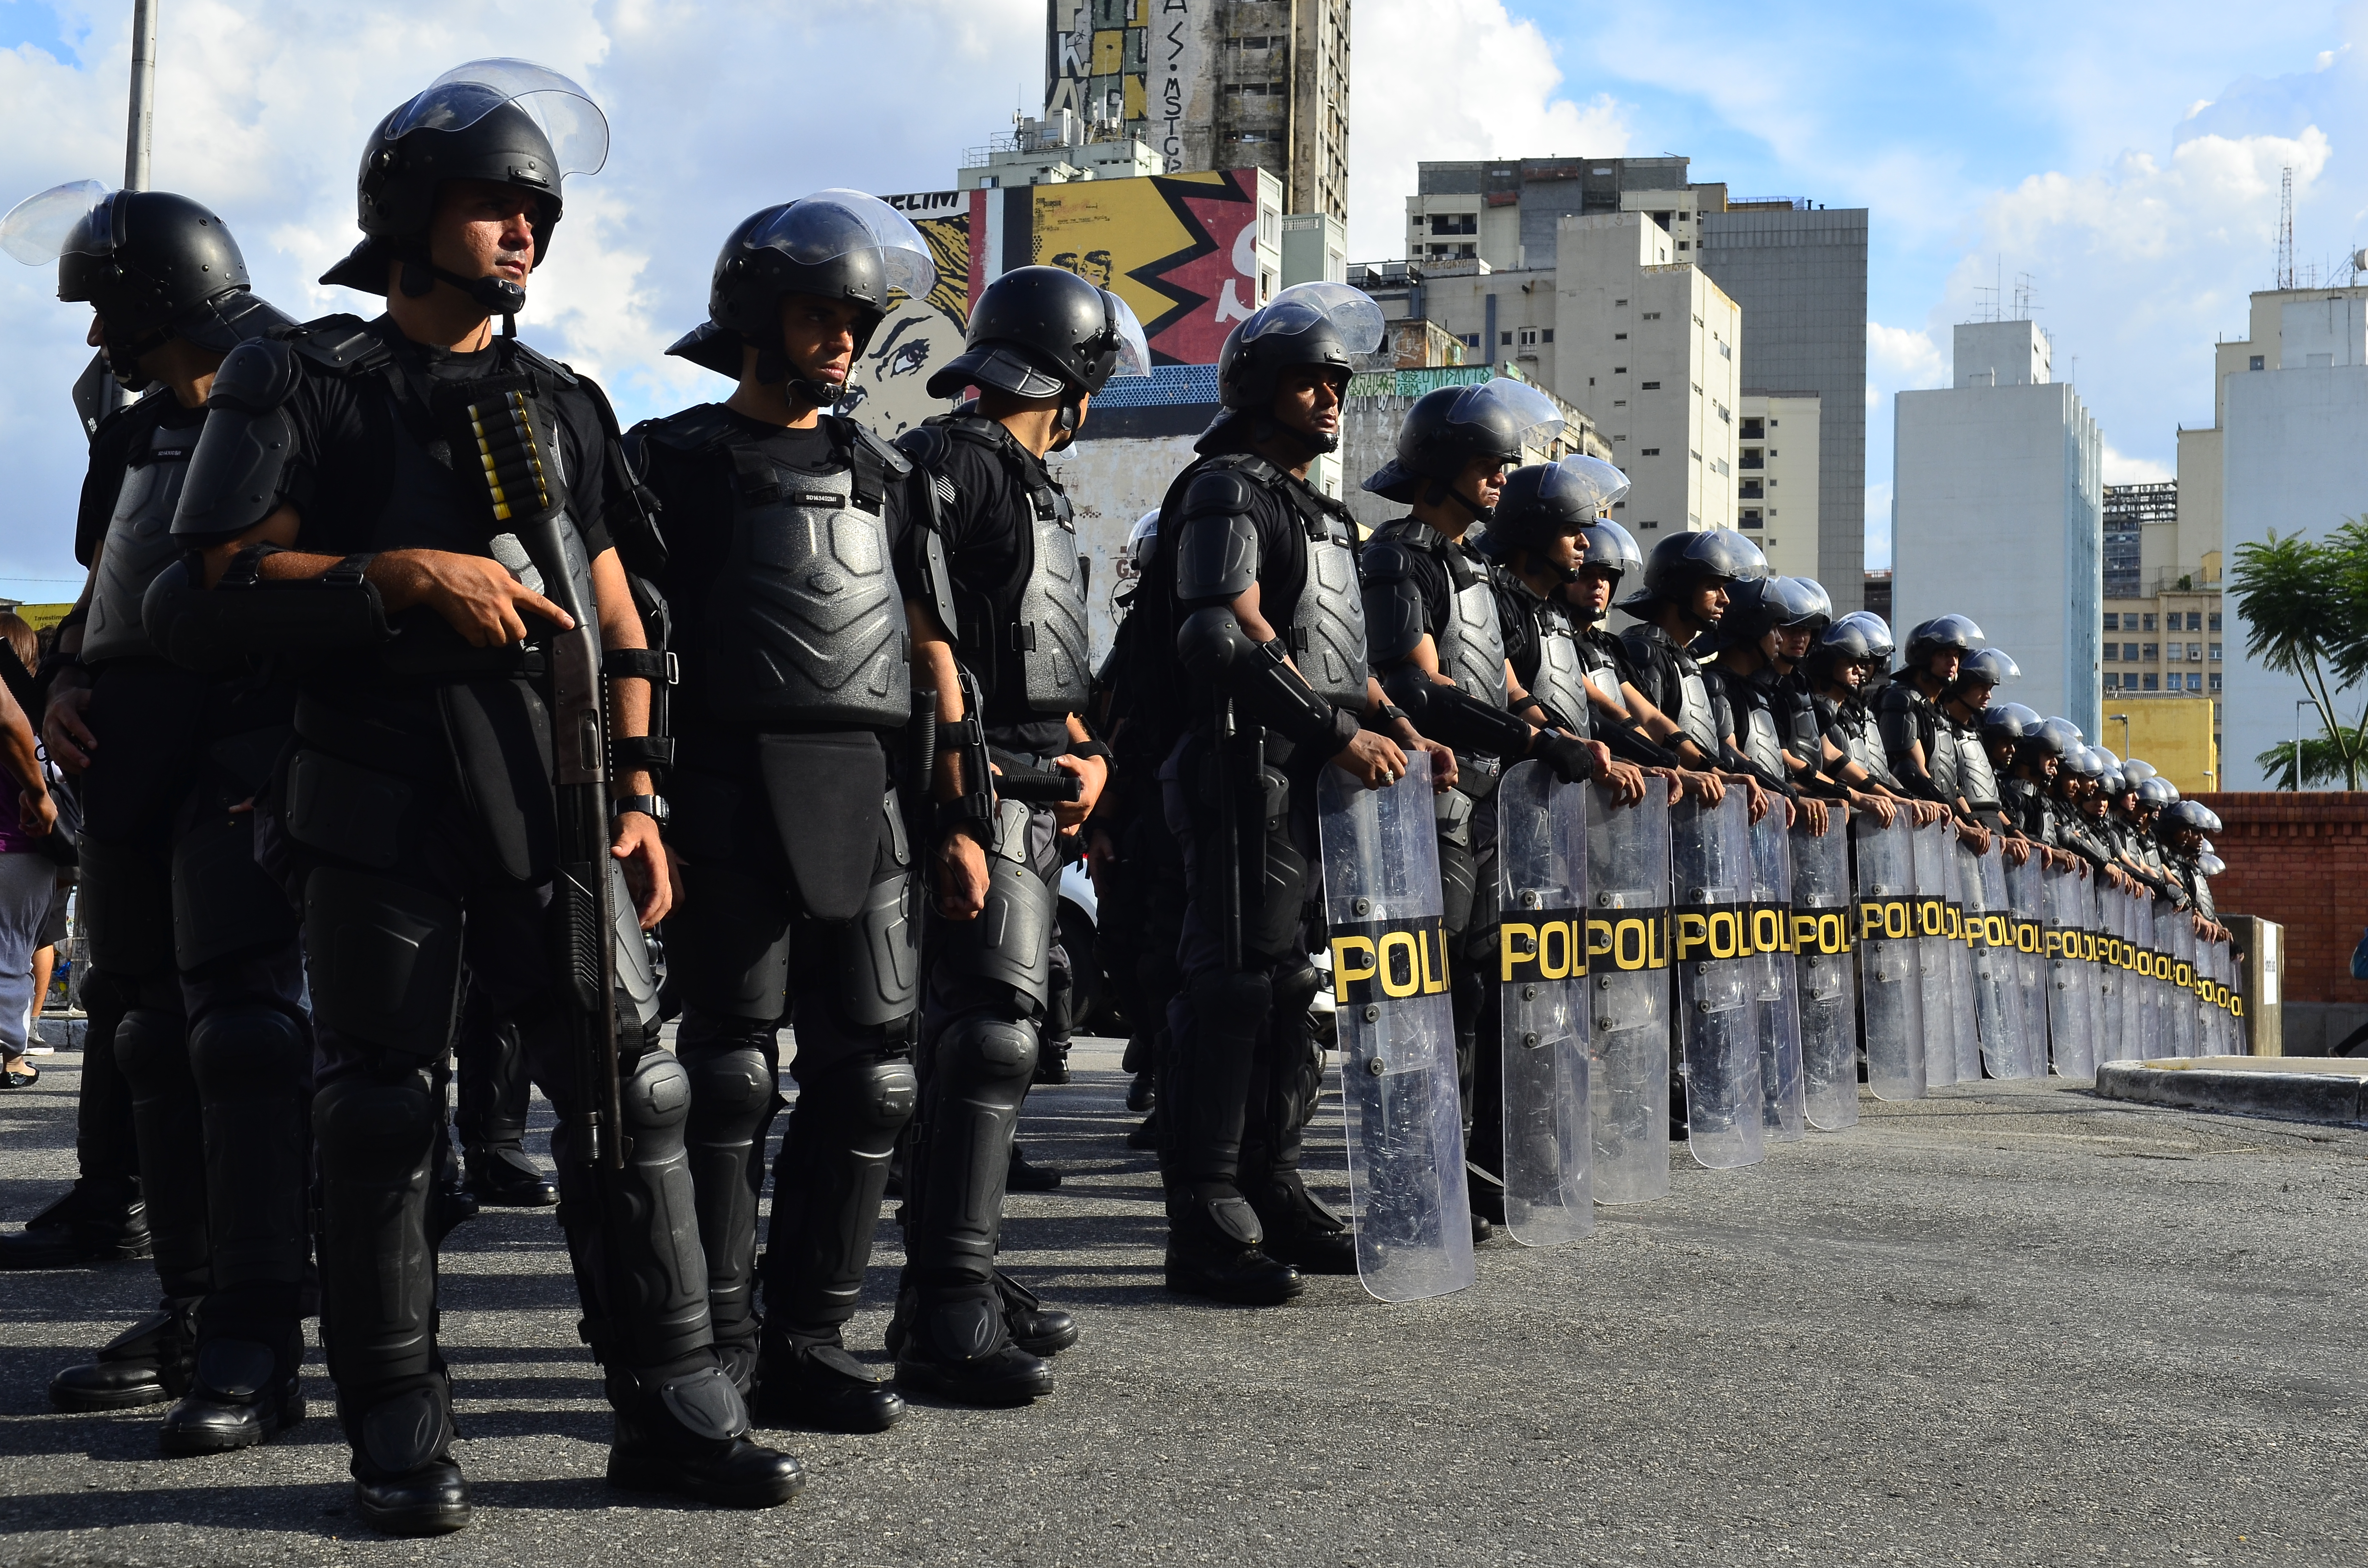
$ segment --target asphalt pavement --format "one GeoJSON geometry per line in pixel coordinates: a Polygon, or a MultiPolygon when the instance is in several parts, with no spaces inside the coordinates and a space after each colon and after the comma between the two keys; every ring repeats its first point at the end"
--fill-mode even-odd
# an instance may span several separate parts
{"type": "MultiPolygon", "coordinates": [[[[757,1515],[621,1500],[600,1482],[609,1426],[551,1213],[493,1210],[455,1233],[443,1257],[443,1325],[478,1517],[468,1532],[427,1542],[382,1540],[358,1528],[318,1350],[306,1371],[311,1418],[260,1451],[195,1460],[155,1457],[153,1412],[73,1417],[48,1411],[46,1378],[152,1302],[146,1264],[0,1278],[0,1563],[1052,1564],[2191,1564],[2368,1562],[2355,1484],[2368,1459],[2361,1317],[2368,1132],[2119,1104],[2057,1084],[1964,1085],[1910,1106],[1864,1101],[1858,1129],[1778,1148],[1751,1170],[1713,1174],[1677,1155],[1669,1199],[1599,1213],[1596,1233],[1573,1248],[1529,1252],[1499,1237],[1480,1249],[1477,1285],[1449,1299],[1393,1308],[1328,1278],[1289,1308],[1247,1312],[1181,1303],[1161,1290],[1158,1188],[1149,1155],[1129,1151],[1114,1042],[1079,1042],[1077,1082],[1034,1094],[1021,1132],[1030,1156],[1069,1173],[1059,1193],[1013,1199],[1005,1262],[1083,1324],[1050,1398],[1025,1411],[979,1412],[920,1403],[885,1436],[768,1435],[805,1458],[813,1481],[798,1502],[757,1515]]],[[[34,1089],[0,1095],[0,1221],[20,1222],[68,1176],[78,1055],[61,1052],[34,1089]]],[[[850,1346],[876,1359],[899,1256],[887,1222],[850,1346]]],[[[1312,1131],[1322,1187],[1346,1196],[1336,1098],[1312,1131]]]]}

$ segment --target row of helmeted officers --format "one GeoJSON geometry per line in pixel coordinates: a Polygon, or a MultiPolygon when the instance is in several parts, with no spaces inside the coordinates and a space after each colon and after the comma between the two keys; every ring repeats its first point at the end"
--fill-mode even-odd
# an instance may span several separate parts
{"type": "MultiPolygon", "coordinates": [[[[2028,809],[1953,776],[1944,744],[1983,711],[1954,665],[1926,655],[1899,724],[1870,719],[1857,693],[1883,655],[1725,531],[1669,538],[1646,567],[1605,511],[1622,482],[1599,461],[1519,466],[1559,423],[1534,388],[1498,380],[1424,398],[1372,488],[1409,514],[1365,538],[1306,475],[1338,439],[1347,383],[1384,336],[1374,302],[1340,284],[1287,289],[1235,328],[1219,366],[1223,410],[1146,531],[1119,650],[1096,681],[1071,507],[1045,459],[1074,439],[1109,378],[1149,371],[1144,335],[1121,297],[1058,268],[1021,267],[987,286],[930,393],[968,402],[887,442],[837,409],[854,358],[895,301],[935,286],[928,245],[884,202],[837,189],[761,209],[724,240],[703,322],[670,350],[733,383],[729,396],[622,431],[598,385],[514,334],[564,214],[563,184],[605,162],[607,121],[576,83],[520,61],[473,61],[379,121],[356,186],[360,243],[323,280],[383,300],[379,314],[294,322],[256,296],[222,219],[184,196],[63,186],[0,220],[0,249],[57,269],[60,298],[88,306],[104,370],[144,396],[115,412],[85,383],[92,450],[76,540],[91,577],[44,670],[43,737],[80,784],[90,1020],[75,1186],[6,1245],[18,1265],[154,1253],[161,1306],[51,1386],[62,1409],[170,1406],[159,1430],[167,1455],[242,1449],[301,1420],[302,1322],[315,1298],[362,1521],[390,1534],[450,1531],[471,1517],[437,1330],[435,1254],[457,1201],[444,1179],[448,1066],[459,1043],[472,1187],[487,1202],[554,1197],[519,1145],[529,1078],[555,1108],[556,1196],[590,1348],[616,1416],[609,1482],[747,1507],[788,1501],[805,1474],[753,1426],[884,1431],[914,1391],[976,1405],[1041,1398],[1078,1326],[996,1267],[1017,1116],[1032,1080],[1059,1076],[1073,978],[1054,915],[1059,867],[1085,854],[1103,892],[1099,961],[1123,994],[1167,1199],[1167,1285],[1201,1299],[1271,1305],[1358,1263],[1350,1231],[1301,1181],[1301,1136],[1316,1104],[1317,777],[1387,791],[1427,753],[1467,1120],[1493,920],[1496,780],[1524,761],[1633,804],[1656,789],[1802,814],[2009,811],[2047,855],[2107,848],[2068,793],[2028,809]],[[905,1256],[882,1381],[845,1345],[894,1165],[905,1256]],[[784,1025],[797,1085],[757,1237],[784,1025]],[[1642,628],[1621,642],[1600,629],[1616,586],[1643,567],[1642,628]]],[[[2107,876],[2176,875],[2132,840],[2106,852],[2107,876]]],[[[2027,770],[2047,790],[2044,724],[2027,770]]]]}

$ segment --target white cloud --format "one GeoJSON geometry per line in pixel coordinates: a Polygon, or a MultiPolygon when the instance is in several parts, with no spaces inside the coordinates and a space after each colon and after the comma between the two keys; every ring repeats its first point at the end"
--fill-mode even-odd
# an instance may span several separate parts
{"type": "Polygon", "coordinates": [[[1928,331],[1894,327],[1870,320],[1867,329],[1870,395],[1879,386],[1887,391],[1929,389],[1947,386],[1949,380],[1949,362],[1928,331]]]}
{"type": "Polygon", "coordinates": [[[1604,94],[1579,103],[1557,95],[1565,80],[1551,46],[1533,22],[1512,20],[1501,0],[1361,0],[1352,14],[1354,70],[1350,97],[1349,245],[1353,259],[1383,259],[1405,255],[1405,199],[1415,192],[1417,162],[1546,155],[1606,156],[1626,153],[1631,138],[1628,108],[1604,94]]]}
{"type": "Polygon", "coordinates": [[[2135,456],[2120,451],[2109,442],[2105,444],[2103,460],[2103,482],[2108,484],[2156,483],[2168,482],[2176,478],[2176,465],[2146,458],[2135,456]]]}

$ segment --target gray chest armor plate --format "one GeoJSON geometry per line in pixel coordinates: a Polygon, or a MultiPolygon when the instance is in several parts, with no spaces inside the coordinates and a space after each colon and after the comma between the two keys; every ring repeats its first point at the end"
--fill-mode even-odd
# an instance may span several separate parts
{"type": "Polygon", "coordinates": [[[1707,684],[1698,666],[1681,652],[1678,656],[1679,689],[1679,711],[1673,716],[1682,732],[1710,757],[1716,758],[1721,748],[1707,684]]]}
{"type": "Polygon", "coordinates": [[[1986,745],[1977,734],[1960,734],[1956,740],[1958,774],[1961,792],[1971,806],[1977,808],[1994,808],[2001,803],[1999,789],[1986,745]]]}
{"type": "Polygon", "coordinates": [[[1609,702],[1624,705],[1621,688],[1622,679],[1619,668],[1611,655],[1591,640],[1578,640],[1574,638],[1585,679],[1590,687],[1609,702]]]}
{"type": "Polygon", "coordinates": [[[1579,644],[1561,617],[1549,611],[1539,617],[1540,654],[1532,694],[1569,722],[1576,733],[1585,738],[1591,733],[1591,715],[1587,691],[1587,667],[1579,644]]]}
{"type": "Polygon", "coordinates": [[[1962,792],[1959,750],[1959,739],[1952,726],[1942,717],[1935,720],[1927,767],[1928,773],[1944,799],[1953,799],[1962,792]]]}
{"type": "Polygon", "coordinates": [[[1749,759],[1770,778],[1782,780],[1788,777],[1782,755],[1782,745],[1773,715],[1763,706],[1752,706],[1745,709],[1742,741],[1749,759]]]}
{"type": "Polygon", "coordinates": [[[1288,633],[1294,664],[1318,697],[1338,706],[1361,710],[1367,696],[1367,642],[1359,576],[1345,522],[1328,512],[1306,516],[1306,573],[1288,633]]]}
{"type": "Polygon", "coordinates": [[[88,663],[155,654],[142,626],[142,599],[155,575],[180,553],[170,527],[201,425],[180,429],[158,428],[152,433],[147,449],[127,467],[103,541],[80,657],[88,663]]]}
{"type": "Polygon", "coordinates": [[[851,466],[825,475],[780,468],[756,449],[740,446],[732,452],[737,481],[731,549],[712,603],[710,628],[714,681],[710,705],[725,717],[756,722],[829,722],[868,727],[903,724],[911,712],[903,599],[893,571],[884,510],[876,497],[859,502],[851,466]]]}
{"type": "Polygon", "coordinates": [[[1077,550],[1072,507],[1065,494],[1048,487],[1030,496],[1033,514],[1031,567],[1020,593],[1014,641],[1023,700],[1034,712],[1064,713],[1085,709],[1091,669],[1087,616],[1087,575],[1077,550]]]}
{"type": "Polygon", "coordinates": [[[1440,670],[1470,697],[1500,709],[1507,706],[1508,695],[1504,676],[1505,653],[1495,591],[1483,569],[1452,546],[1446,553],[1451,592],[1447,617],[1436,639],[1440,670]]]}

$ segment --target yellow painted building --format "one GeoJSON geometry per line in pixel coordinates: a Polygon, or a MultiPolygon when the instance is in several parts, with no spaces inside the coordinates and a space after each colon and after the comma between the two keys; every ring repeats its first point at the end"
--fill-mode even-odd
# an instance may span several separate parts
{"type": "Polygon", "coordinates": [[[2185,794],[2215,790],[2220,771],[2214,736],[2214,699],[2119,694],[2106,692],[2101,744],[2120,756],[2144,759],[2185,794]]]}

